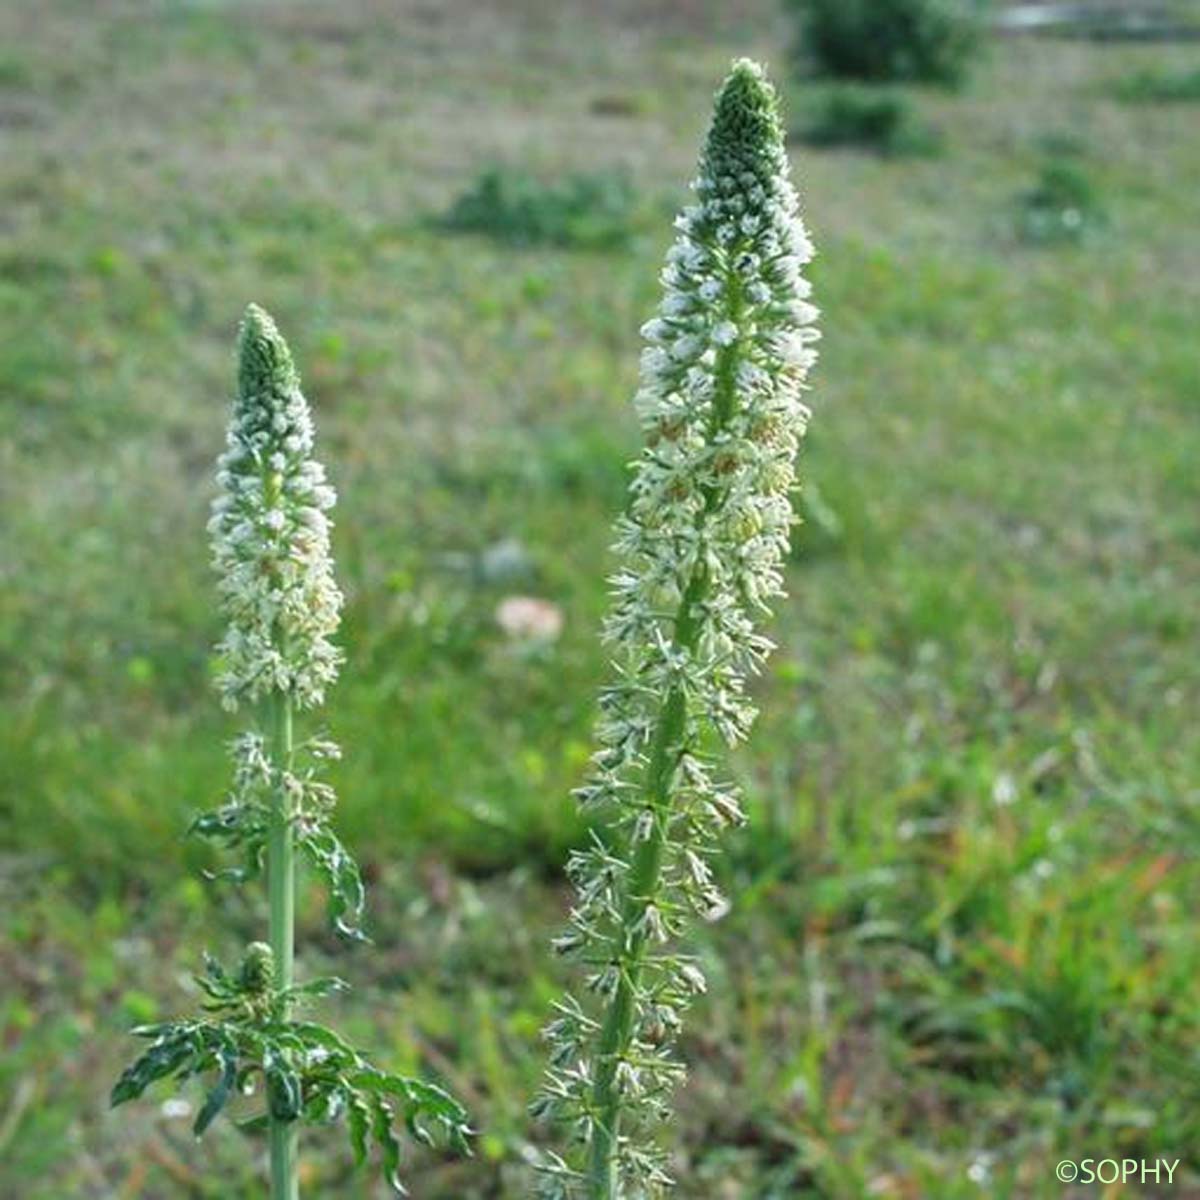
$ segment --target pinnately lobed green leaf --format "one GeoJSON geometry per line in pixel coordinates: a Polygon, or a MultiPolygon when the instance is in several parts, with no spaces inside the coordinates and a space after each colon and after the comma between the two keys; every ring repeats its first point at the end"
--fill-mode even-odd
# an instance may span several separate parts
{"type": "MultiPolygon", "coordinates": [[[[210,1077],[212,1081],[193,1127],[201,1137],[232,1098],[260,1084],[265,1111],[240,1123],[244,1129],[264,1128],[268,1115],[283,1122],[308,1121],[321,1124],[345,1116],[356,1161],[361,1165],[367,1155],[368,1134],[377,1147],[385,1175],[397,1192],[403,1192],[399,1174],[402,1150],[394,1128],[398,1119],[422,1145],[442,1143],[459,1152],[469,1152],[470,1128],[465,1110],[447,1091],[427,1082],[380,1070],[336,1032],[314,1022],[276,1019],[282,1001],[279,991],[263,991],[262,982],[268,974],[259,949],[250,957],[258,963],[251,971],[228,972],[213,962],[201,984],[206,993],[222,997],[204,1018],[141,1027],[133,1032],[152,1044],[121,1076],[110,1095],[113,1106],[138,1098],[157,1080],[210,1077]]],[[[341,980],[321,980],[294,990],[324,993],[339,987],[341,980]]]]}

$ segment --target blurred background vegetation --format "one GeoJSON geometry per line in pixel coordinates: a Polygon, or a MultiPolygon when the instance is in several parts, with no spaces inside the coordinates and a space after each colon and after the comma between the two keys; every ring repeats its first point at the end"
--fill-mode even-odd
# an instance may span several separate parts
{"type": "MultiPolygon", "coordinates": [[[[813,273],[826,333],[805,460],[805,509],[756,735],[735,764],[754,818],[723,864],[735,908],[696,939],[714,982],[683,1047],[693,1069],[672,1131],[683,1198],[1061,1197],[1053,1166],[1061,1157],[1181,1158],[1169,1196],[1200,1195],[1198,584],[1199,52],[1191,5],[994,6],[988,14],[927,3],[459,0],[6,0],[0,7],[0,829],[2,844],[0,1194],[23,1199],[258,1196],[261,1148],[223,1121],[197,1147],[179,1102],[106,1111],[131,1024],[189,1008],[201,949],[227,954],[264,928],[259,894],[217,894],[199,879],[203,851],[181,837],[190,815],[222,795],[230,730],[209,684],[217,626],[203,525],[231,387],[233,327],[247,299],[271,308],[298,354],[341,505],[334,546],[347,595],[346,668],[328,715],[348,754],[338,770],[342,831],[370,873],[375,948],[348,953],[328,940],[315,891],[302,913],[303,969],[339,971],[356,986],[336,1020],[392,1065],[438,1074],[469,1101],[481,1133],[472,1163],[415,1158],[406,1175],[420,1200],[524,1196],[532,1131],[523,1111],[542,1067],[537,1031],[562,983],[544,948],[564,915],[563,855],[583,833],[568,797],[589,752],[610,530],[639,440],[628,402],[672,212],[684,202],[712,92],[735,53],[766,58],[788,99],[798,177],[821,254],[813,273]]],[[[307,1196],[378,1196],[335,1141],[309,1138],[307,1196]]]]}

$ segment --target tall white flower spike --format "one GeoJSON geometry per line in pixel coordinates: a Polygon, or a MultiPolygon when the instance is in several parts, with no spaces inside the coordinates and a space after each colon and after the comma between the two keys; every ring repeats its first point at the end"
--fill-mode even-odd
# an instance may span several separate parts
{"type": "Polygon", "coordinates": [[[667,255],[660,312],[641,329],[646,342],[635,403],[647,441],[632,483],[630,506],[617,528],[622,567],[613,580],[614,602],[604,635],[614,651],[615,680],[601,695],[600,745],[589,781],[576,793],[586,812],[610,821],[610,830],[567,863],[578,893],[567,931],[554,944],[586,965],[586,999],[566,998],[546,1031],[552,1062],[534,1112],[569,1122],[583,1149],[578,1165],[552,1155],[543,1176],[546,1197],[626,1200],[657,1195],[671,1184],[655,1133],[684,1069],[670,1052],[684,1009],[706,985],[698,964],[670,948],[692,915],[724,911],[708,862],[721,831],[744,820],[735,786],[717,781],[706,747],[713,731],[729,746],[745,738],[755,714],[744,689],[773,646],[757,629],[772,599],[782,594],[782,566],[794,517],[795,458],[810,414],[801,397],[819,336],[802,268],[814,254],[792,186],[775,92],[757,63],[739,60],[720,89],[695,184],[696,202],[675,220],[680,235],[667,255]]]}

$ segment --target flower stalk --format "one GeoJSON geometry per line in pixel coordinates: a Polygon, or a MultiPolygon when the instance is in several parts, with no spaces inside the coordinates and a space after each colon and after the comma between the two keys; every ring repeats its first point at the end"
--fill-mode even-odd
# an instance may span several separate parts
{"type": "Polygon", "coordinates": [[[268,314],[252,304],[245,314],[239,337],[238,384],[225,449],[218,462],[219,493],[209,525],[226,629],[218,648],[223,668],[216,682],[226,709],[249,708],[252,720],[233,743],[234,781],[227,802],[193,822],[193,830],[238,853],[240,862],[214,876],[245,882],[266,871],[270,944],[252,943],[233,974],[210,958],[197,982],[206,997],[203,1016],[135,1029],[151,1045],[122,1075],[112,1092],[113,1105],[138,1097],[157,1079],[214,1079],[193,1129],[199,1137],[237,1092],[259,1092],[264,1109],[241,1125],[268,1135],[272,1200],[299,1200],[298,1127],[346,1120],[356,1162],[362,1163],[370,1140],[377,1145],[387,1180],[400,1192],[398,1120],[421,1142],[434,1141],[428,1122],[455,1149],[467,1150],[467,1115],[454,1099],[434,1085],[382,1071],[333,1031],[298,1016],[298,1008],[346,987],[336,978],[297,983],[294,974],[297,857],[303,857],[327,887],[333,924],[346,937],[360,941],[364,896],[360,870],[330,827],[336,797],[321,771],[340,751],[319,735],[296,741],[296,714],[320,706],[342,660],[333,642],[343,600],[334,580],[328,514],[337,499],[313,453],[313,424],[288,347],[268,314]]]}
{"type": "Polygon", "coordinates": [[[587,966],[586,1000],[567,998],[546,1030],[552,1062],[534,1111],[568,1122],[584,1148],[578,1166],[552,1155],[544,1175],[546,1197],[609,1200],[658,1195],[672,1184],[656,1135],[684,1069],[670,1052],[684,1011],[706,984],[696,961],[672,948],[693,915],[710,916],[724,909],[710,863],[723,830],[744,820],[735,786],[717,781],[712,744],[744,739],[755,715],[744,688],[772,647],[756,626],[782,589],[781,565],[793,524],[794,459],[810,413],[799,397],[815,357],[816,315],[800,268],[813,256],[789,173],[775,94],[758,65],[741,59],[720,89],[694,187],[698,199],[675,222],[681,234],[668,255],[660,313],[647,324],[637,407],[647,442],[632,482],[630,507],[617,526],[621,563],[604,637],[614,649],[616,680],[602,692],[599,743],[590,779],[577,794],[585,810],[605,822],[589,849],[572,855],[567,867],[578,894],[567,931],[555,944],[587,966]]]}
{"type": "MultiPolygon", "coordinates": [[[[269,911],[269,935],[277,983],[285,993],[294,985],[295,879],[293,817],[285,789],[275,789],[272,796],[267,853],[267,868],[269,911]]],[[[272,1117],[269,1126],[269,1141],[272,1200],[298,1200],[298,1136],[295,1124],[272,1117]]],[[[278,694],[271,699],[273,721],[272,756],[280,771],[291,773],[293,754],[293,718],[291,701],[287,696],[278,694]]],[[[285,1022],[290,1016],[290,1002],[285,999],[281,1002],[279,1016],[285,1022]]]]}

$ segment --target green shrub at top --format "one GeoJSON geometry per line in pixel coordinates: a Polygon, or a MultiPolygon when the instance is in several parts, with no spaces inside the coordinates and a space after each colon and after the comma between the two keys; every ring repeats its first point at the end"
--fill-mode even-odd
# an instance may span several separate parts
{"type": "Polygon", "coordinates": [[[883,92],[851,85],[839,85],[821,94],[811,108],[808,121],[793,136],[813,146],[858,147],[893,156],[931,154],[939,150],[940,140],[936,132],[920,119],[907,97],[891,91],[883,92]]]}
{"type": "Polygon", "coordinates": [[[557,183],[548,183],[518,168],[492,167],[480,174],[472,186],[456,199],[441,221],[445,228],[484,234],[503,241],[519,244],[547,244],[585,248],[611,248],[625,244],[633,236],[635,197],[630,180],[616,172],[575,174],[557,183]]]}
{"type": "Polygon", "coordinates": [[[949,84],[959,83],[979,46],[979,8],[968,0],[784,0],[797,21],[796,52],[805,66],[822,75],[868,81],[922,81],[949,84]]]}

